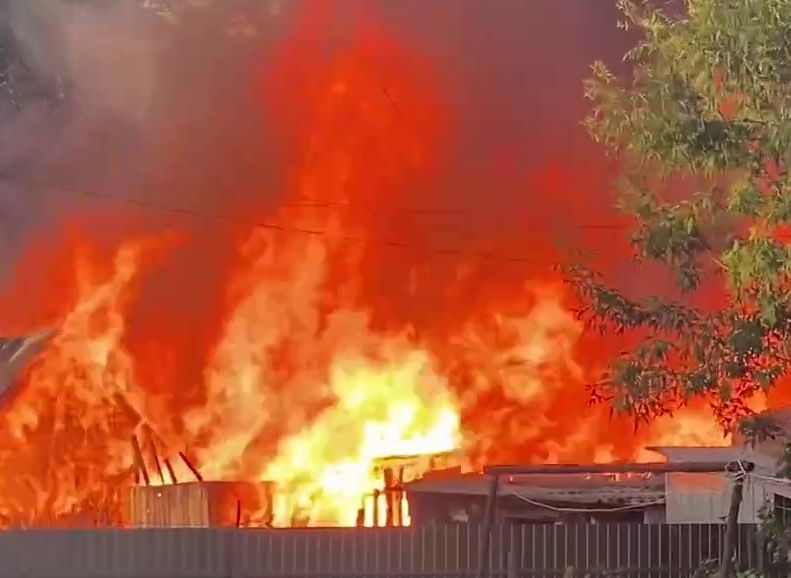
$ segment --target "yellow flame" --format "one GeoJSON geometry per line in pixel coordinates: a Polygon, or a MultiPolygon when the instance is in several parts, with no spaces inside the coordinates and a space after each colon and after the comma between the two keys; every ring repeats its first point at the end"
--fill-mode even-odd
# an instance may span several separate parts
{"type": "Polygon", "coordinates": [[[283,444],[277,457],[263,472],[262,477],[276,482],[281,493],[292,499],[281,501],[275,512],[275,525],[289,525],[292,521],[292,506],[313,525],[329,524],[351,526],[355,524],[362,497],[382,488],[382,481],[374,476],[374,463],[379,458],[395,455],[410,455],[440,453],[456,449],[460,437],[458,412],[443,379],[433,371],[428,356],[422,351],[414,350],[406,353],[399,360],[377,366],[359,358],[339,360],[333,366],[330,383],[338,402],[325,411],[307,430],[289,439],[283,444]]]}

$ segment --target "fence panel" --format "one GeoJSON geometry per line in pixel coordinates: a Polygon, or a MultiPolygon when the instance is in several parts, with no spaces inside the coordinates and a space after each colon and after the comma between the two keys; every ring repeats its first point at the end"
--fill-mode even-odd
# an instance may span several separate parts
{"type": "MultiPolygon", "coordinates": [[[[0,578],[362,578],[366,577],[409,578],[473,577],[477,568],[482,534],[481,527],[462,524],[398,529],[235,530],[182,529],[166,530],[29,531],[0,533],[0,578]]],[[[633,578],[687,578],[707,560],[719,558],[724,529],[717,525],[621,525],[503,525],[494,527],[490,553],[491,577],[505,578],[512,557],[512,573],[523,578],[561,578],[572,569],[575,576],[633,578]]],[[[755,526],[741,526],[738,538],[738,565],[743,568],[765,567],[768,562],[755,526]]]]}
{"type": "MultiPolygon", "coordinates": [[[[513,551],[518,575],[528,578],[559,578],[571,569],[580,576],[633,576],[643,578],[671,578],[691,576],[705,561],[718,559],[723,535],[723,527],[716,525],[687,525],[661,526],[623,524],[619,525],[554,525],[496,526],[492,534],[489,563],[492,575],[504,576],[508,566],[509,552],[513,551]]],[[[477,569],[481,535],[481,527],[464,525],[452,525],[398,530],[328,530],[265,532],[247,531],[241,534],[238,543],[241,550],[234,556],[243,562],[240,571],[244,576],[469,576],[477,569]],[[297,563],[282,555],[281,542],[302,553],[297,563]]],[[[763,557],[754,526],[742,526],[739,533],[738,558],[740,567],[755,567],[763,557]]]]}
{"type": "Polygon", "coordinates": [[[80,530],[34,531],[12,531],[0,533],[0,577],[5,578],[228,578],[230,565],[229,552],[230,536],[227,532],[210,530],[104,530],[100,531],[80,530]]]}

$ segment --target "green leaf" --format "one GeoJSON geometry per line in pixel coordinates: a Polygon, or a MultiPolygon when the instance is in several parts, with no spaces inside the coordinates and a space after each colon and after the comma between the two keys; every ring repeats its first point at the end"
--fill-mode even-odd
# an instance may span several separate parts
{"type": "Polygon", "coordinates": [[[743,415],[753,394],[770,389],[789,369],[791,334],[791,244],[784,226],[791,224],[791,46],[791,4],[786,0],[699,0],[684,2],[687,11],[665,13],[654,3],[620,0],[623,22],[640,40],[628,54],[631,74],[620,79],[601,63],[594,64],[592,78],[584,85],[592,110],[585,124],[595,141],[620,163],[624,173],[618,183],[621,195],[617,207],[635,220],[631,238],[638,262],[654,261],[672,272],[677,293],[647,300],[633,300],[590,273],[570,278],[584,304],[581,317],[590,328],[630,335],[637,345],[612,362],[608,379],[598,382],[597,398],[612,400],[616,409],[644,419],[671,411],[698,396],[714,401],[715,414],[727,428],[743,415]]]}
{"type": "Polygon", "coordinates": [[[759,300],[760,314],[762,319],[768,326],[773,327],[777,324],[777,304],[772,298],[765,296],[759,300]]]}

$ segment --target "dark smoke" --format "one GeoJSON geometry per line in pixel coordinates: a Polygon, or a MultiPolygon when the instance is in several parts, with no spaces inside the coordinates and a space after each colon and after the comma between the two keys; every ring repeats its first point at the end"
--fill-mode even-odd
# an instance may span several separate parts
{"type": "MultiPolygon", "coordinates": [[[[253,66],[260,66],[267,44],[275,39],[282,19],[268,9],[260,15],[258,26],[249,36],[231,29],[235,15],[243,9],[234,3],[214,3],[202,8],[177,8],[164,14],[153,8],[140,7],[152,3],[74,0],[11,0],[2,6],[5,66],[10,79],[0,110],[0,164],[3,228],[7,238],[1,249],[4,271],[34,230],[52,226],[66,215],[110,208],[126,214],[122,219],[160,225],[172,218],[99,199],[91,193],[112,197],[146,199],[177,207],[200,205],[210,212],[232,205],[235,197],[272,194],[255,175],[267,175],[271,154],[257,104],[251,101],[248,83],[253,66]]],[[[244,16],[255,19],[255,11],[246,10],[244,16]]]]}
{"type": "MultiPolygon", "coordinates": [[[[261,107],[251,86],[251,76],[267,61],[270,45],[283,35],[286,20],[275,9],[281,2],[257,2],[249,7],[237,2],[218,2],[192,8],[175,2],[171,11],[142,8],[135,2],[99,2],[55,0],[15,0],[3,5],[9,69],[16,79],[14,99],[6,98],[0,113],[0,215],[4,239],[0,239],[0,280],[12,276],[11,287],[52,284],[53,272],[30,271],[31,250],[38,268],[62,260],[59,247],[65,244],[62,222],[77,230],[89,231],[92,242],[112,247],[125,235],[166,230],[195,230],[198,241],[172,258],[187,262],[221,263],[232,250],[232,239],[226,227],[181,213],[147,209],[146,202],[176,208],[191,208],[210,215],[231,216],[242,204],[269,205],[279,195],[274,172],[276,153],[272,149],[261,107]]],[[[39,322],[15,318],[12,311],[1,321],[12,328],[39,322]]],[[[200,309],[201,289],[196,289],[193,306],[200,309]]],[[[220,292],[205,279],[206,293],[220,292]]]]}
{"type": "MultiPolygon", "coordinates": [[[[289,168],[288,142],[273,136],[271,112],[253,84],[290,42],[315,54],[332,50],[374,22],[393,39],[397,49],[429,63],[453,125],[434,180],[418,184],[401,206],[374,218],[377,235],[427,248],[426,256],[370,249],[365,281],[373,303],[412,321],[435,312],[447,297],[447,282],[456,277],[455,259],[437,259],[434,249],[490,252],[495,258],[482,264],[468,282],[472,291],[500,279],[519,291],[525,277],[546,275],[567,249],[580,248],[613,256],[613,233],[585,226],[613,220],[610,168],[579,126],[585,112],[581,84],[596,57],[617,64],[629,42],[617,32],[615,2],[591,0],[509,0],[434,2],[429,0],[243,1],[168,3],[145,9],[132,2],[12,0],[7,22],[29,69],[56,95],[56,106],[39,99],[20,110],[4,110],[0,143],[0,172],[11,176],[3,182],[3,267],[25,258],[31,235],[36,234],[38,252],[61,245],[59,222],[66,220],[105,238],[109,247],[131,232],[170,230],[188,231],[193,241],[175,252],[145,288],[140,308],[158,311],[162,302],[174,304],[175,324],[213,310],[238,240],[230,229],[214,220],[112,200],[129,198],[226,218],[263,213],[283,195],[281,177],[289,168]],[[423,270],[419,292],[408,299],[410,274],[417,267],[423,270]],[[201,277],[184,299],[183,282],[193,276],[201,277]]],[[[409,122],[409,108],[400,111],[409,122]]]]}

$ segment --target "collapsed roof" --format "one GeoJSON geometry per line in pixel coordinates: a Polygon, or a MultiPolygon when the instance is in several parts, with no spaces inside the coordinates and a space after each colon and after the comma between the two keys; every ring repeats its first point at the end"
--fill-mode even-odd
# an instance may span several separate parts
{"type": "Polygon", "coordinates": [[[6,394],[20,373],[32,358],[42,351],[49,339],[54,335],[54,331],[49,330],[23,337],[0,337],[0,398],[6,394]]]}

